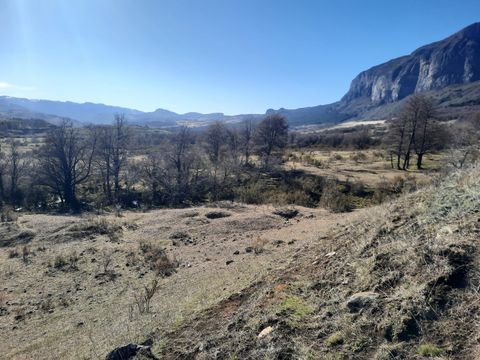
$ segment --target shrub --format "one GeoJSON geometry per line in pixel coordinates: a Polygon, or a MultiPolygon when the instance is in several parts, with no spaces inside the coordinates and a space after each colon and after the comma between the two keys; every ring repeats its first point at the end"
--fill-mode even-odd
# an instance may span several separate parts
{"type": "Polygon", "coordinates": [[[263,253],[265,247],[268,242],[269,241],[260,237],[257,237],[253,242],[252,247],[255,254],[258,254],[263,253]]]}
{"type": "Polygon", "coordinates": [[[337,161],[341,161],[345,158],[340,154],[337,153],[333,154],[329,157],[329,162],[337,161]]]}
{"type": "Polygon", "coordinates": [[[78,224],[72,226],[71,230],[76,237],[84,237],[94,235],[107,235],[111,238],[115,238],[117,232],[121,231],[121,226],[117,224],[110,222],[105,218],[101,218],[93,219],[93,218],[78,224]]]}
{"type": "Polygon", "coordinates": [[[8,257],[11,258],[15,258],[19,256],[19,252],[17,248],[12,248],[14,249],[10,249],[8,253],[8,257]]]}
{"type": "Polygon", "coordinates": [[[419,346],[418,351],[418,352],[421,356],[428,357],[435,357],[441,355],[442,351],[440,348],[433,344],[427,343],[419,346]]]}
{"type": "Polygon", "coordinates": [[[163,248],[157,244],[142,242],[140,245],[140,249],[143,254],[145,260],[149,265],[151,270],[155,271],[157,275],[165,277],[172,275],[176,270],[178,266],[178,262],[174,259],[170,259],[163,248]]]}
{"type": "Polygon", "coordinates": [[[352,207],[349,201],[347,196],[340,191],[336,182],[333,180],[328,182],[323,190],[322,196],[321,198],[320,205],[327,208],[333,212],[337,213],[344,212],[352,211],[352,207]]]}
{"type": "Polygon", "coordinates": [[[53,267],[57,269],[61,269],[65,267],[67,264],[67,262],[65,258],[61,255],[57,255],[54,260],[54,262],[53,267]]]}
{"type": "Polygon", "coordinates": [[[252,184],[244,186],[240,186],[239,188],[234,190],[235,192],[235,196],[240,202],[248,204],[260,204],[265,201],[264,194],[265,189],[261,185],[259,182],[252,184]]]}
{"type": "Polygon", "coordinates": [[[25,245],[22,248],[22,259],[26,264],[28,261],[28,259],[31,254],[32,254],[29,246],[25,245]]]}
{"type": "Polygon", "coordinates": [[[0,213],[0,221],[3,223],[11,222],[15,222],[19,219],[18,218],[17,214],[16,214],[10,210],[5,210],[0,213]]]}
{"type": "Polygon", "coordinates": [[[340,345],[344,343],[344,338],[342,333],[340,332],[336,332],[332,334],[331,334],[325,341],[328,346],[333,346],[340,345]]]}
{"type": "Polygon", "coordinates": [[[361,152],[357,152],[355,153],[350,155],[350,159],[356,163],[357,163],[368,160],[367,159],[367,157],[365,153],[361,152]]]}
{"type": "Polygon", "coordinates": [[[112,272],[112,271],[110,268],[110,267],[112,263],[112,252],[110,251],[104,250],[102,253],[101,265],[103,270],[103,274],[108,274],[112,272]]]}
{"type": "Polygon", "coordinates": [[[146,285],[144,288],[144,290],[141,294],[139,293],[135,293],[134,296],[135,302],[139,311],[140,314],[147,313],[151,312],[150,311],[150,306],[151,300],[157,291],[158,289],[158,281],[159,280],[155,279],[151,282],[150,286],[146,285]]]}

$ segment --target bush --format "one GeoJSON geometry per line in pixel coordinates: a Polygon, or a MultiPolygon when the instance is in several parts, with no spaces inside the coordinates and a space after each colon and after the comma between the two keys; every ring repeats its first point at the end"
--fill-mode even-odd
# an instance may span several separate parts
{"type": "Polygon", "coordinates": [[[151,270],[155,271],[157,275],[164,277],[170,276],[175,273],[178,266],[178,262],[174,259],[170,259],[163,248],[157,244],[142,242],[140,245],[140,249],[143,254],[145,260],[149,265],[151,270]]]}
{"type": "Polygon", "coordinates": [[[331,334],[325,341],[328,346],[333,346],[340,345],[344,343],[344,338],[342,333],[340,332],[336,332],[332,334],[331,334]]]}
{"type": "Polygon", "coordinates": [[[268,242],[269,241],[260,237],[258,237],[253,241],[252,246],[253,250],[255,254],[258,254],[263,253],[265,247],[268,242]]]}
{"type": "Polygon", "coordinates": [[[336,182],[333,180],[328,182],[323,190],[322,197],[320,202],[321,206],[327,208],[333,212],[337,213],[344,212],[352,211],[352,207],[349,201],[347,196],[340,191],[336,182]]]}
{"type": "Polygon", "coordinates": [[[74,234],[75,237],[85,237],[95,235],[106,235],[113,241],[118,238],[117,233],[122,229],[120,225],[110,222],[105,218],[101,218],[93,219],[93,218],[83,222],[75,225],[71,227],[70,231],[74,234]]]}
{"type": "Polygon", "coordinates": [[[350,159],[357,163],[368,160],[367,159],[367,157],[365,153],[361,152],[356,152],[350,156],[350,159]]]}
{"type": "Polygon", "coordinates": [[[243,203],[250,204],[259,204],[264,203],[265,199],[264,194],[264,189],[259,182],[245,186],[241,186],[235,190],[235,198],[239,201],[243,203]]]}
{"type": "Polygon", "coordinates": [[[53,267],[56,269],[60,269],[64,268],[67,264],[67,262],[65,258],[61,255],[57,255],[54,260],[54,262],[53,267]]]}
{"type": "Polygon", "coordinates": [[[8,253],[8,257],[10,258],[14,258],[19,257],[19,252],[17,248],[12,248],[14,249],[10,249],[8,253]]]}
{"type": "Polygon", "coordinates": [[[10,210],[3,210],[0,214],[0,221],[3,223],[12,222],[16,222],[18,219],[18,215],[13,212],[10,210]]]}
{"type": "Polygon", "coordinates": [[[435,357],[441,355],[442,351],[440,348],[433,344],[427,343],[419,346],[418,351],[418,352],[421,356],[428,357],[435,357]]]}
{"type": "Polygon", "coordinates": [[[158,289],[158,281],[159,280],[155,279],[151,282],[150,286],[146,286],[144,287],[144,291],[141,293],[135,293],[134,296],[135,302],[139,311],[140,314],[147,313],[151,312],[150,311],[150,306],[151,300],[157,291],[158,289]]]}

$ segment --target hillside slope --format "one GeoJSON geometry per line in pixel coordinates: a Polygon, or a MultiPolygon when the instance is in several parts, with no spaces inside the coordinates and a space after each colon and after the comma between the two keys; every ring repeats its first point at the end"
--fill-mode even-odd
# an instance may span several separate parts
{"type": "Polygon", "coordinates": [[[318,233],[316,244],[294,255],[285,270],[274,271],[236,295],[232,296],[173,332],[155,334],[154,338],[161,339],[163,359],[420,359],[426,357],[449,359],[478,359],[480,355],[480,257],[478,252],[480,225],[480,167],[452,175],[436,187],[427,188],[385,205],[374,208],[346,226],[340,226],[327,234],[318,233]]]}

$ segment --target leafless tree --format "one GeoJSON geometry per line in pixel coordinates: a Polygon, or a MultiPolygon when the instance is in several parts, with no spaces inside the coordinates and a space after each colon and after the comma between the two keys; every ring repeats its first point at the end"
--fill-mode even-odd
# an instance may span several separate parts
{"type": "Polygon", "coordinates": [[[77,187],[81,184],[87,181],[91,173],[93,157],[95,152],[96,140],[96,136],[82,136],[82,132],[89,131],[88,129],[78,129],[73,126],[72,122],[65,120],[58,126],[51,130],[47,137],[41,153],[39,172],[41,184],[50,188],[53,193],[59,196],[66,208],[76,211],[80,211],[80,203],[77,196],[77,187]]]}
{"type": "Polygon", "coordinates": [[[283,148],[287,145],[288,137],[288,126],[286,118],[279,114],[275,113],[265,117],[257,126],[255,134],[255,142],[258,148],[258,152],[264,159],[265,165],[268,167],[271,154],[274,150],[283,148]]]}
{"type": "Polygon", "coordinates": [[[223,123],[217,121],[209,126],[206,131],[204,140],[206,152],[213,167],[213,186],[212,191],[214,200],[217,200],[218,192],[218,184],[217,175],[220,165],[224,159],[226,147],[227,139],[228,132],[223,123]]]}
{"type": "Polygon", "coordinates": [[[242,125],[240,131],[239,142],[240,140],[240,145],[243,151],[244,161],[245,166],[249,166],[249,161],[252,150],[252,146],[254,130],[253,120],[250,117],[242,121],[242,125]]]}
{"type": "Polygon", "coordinates": [[[2,205],[5,200],[4,178],[6,166],[6,157],[3,151],[2,152],[1,143],[0,145],[0,206],[2,205]]]}
{"type": "Polygon", "coordinates": [[[416,123],[416,128],[414,141],[414,148],[417,158],[417,169],[422,169],[423,157],[434,145],[439,129],[436,125],[436,119],[437,115],[432,101],[426,97],[420,97],[420,114],[416,123]]]}
{"type": "Polygon", "coordinates": [[[451,142],[448,151],[448,163],[455,168],[460,169],[466,166],[466,164],[473,163],[480,158],[480,129],[477,128],[478,124],[470,121],[454,124],[450,130],[451,142]]]}
{"type": "Polygon", "coordinates": [[[430,150],[433,143],[433,129],[437,129],[434,125],[435,113],[435,109],[431,100],[422,95],[415,95],[408,99],[399,116],[391,122],[386,140],[391,157],[392,167],[394,166],[393,155],[396,155],[396,167],[400,170],[407,170],[410,164],[412,153],[415,152],[417,156],[417,168],[422,169],[423,156],[430,150]]]}
{"type": "Polygon", "coordinates": [[[124,114],[117,114],[114,118],[114,123],[110,126],[104,126],[99,129],[98,154],[99,164],[99,168],[102,175],[104,192],[110,204],[114,201],[118,202],[121,188],[120,183],[121,175],[127,159],[129,140],[130,139],[128,125],[124,114]]]}
{"type": "Polygon", "coordinates": [[[6,165],[5,172],[8,178],[9,188],[9,200],[11,205],[14,206],[18,205],[19,197],[18,190],[19,192],[19,183],[20,179],[24,176],[28,165],[27,159],[20,153],[19,148],[19,142],[11,138],[8,143],[9,149],[6,160],[6,165]]]}

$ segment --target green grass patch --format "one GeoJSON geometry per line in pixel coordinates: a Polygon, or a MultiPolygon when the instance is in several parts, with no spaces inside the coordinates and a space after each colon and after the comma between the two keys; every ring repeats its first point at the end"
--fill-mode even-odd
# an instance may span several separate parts
{"type": "Polygon", "coordinates": [[[419,345],[418,352],[421,356],[428,357],[435,357],[441,355],[442,351],[439,347],[435,345],[430,343],[419,345]]]}

